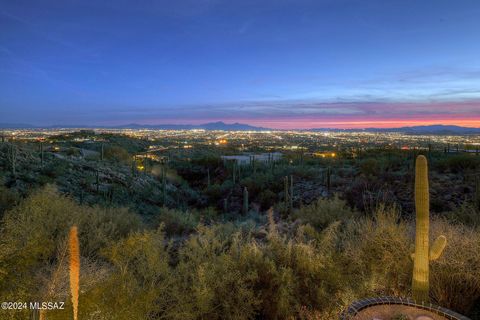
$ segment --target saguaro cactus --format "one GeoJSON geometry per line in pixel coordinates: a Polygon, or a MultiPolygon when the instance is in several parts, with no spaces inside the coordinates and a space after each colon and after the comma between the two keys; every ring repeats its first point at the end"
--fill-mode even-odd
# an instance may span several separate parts
{"type": "Polygon", "coordinates": [[[326,183],[327,191],[330,192],[331,188],[331,169],[332,168],[328,167],[326,173],[326,183]]]}
{"type": "Polygon", "coordinates": [[[480,178],[477,174],[477,176],[475,176],[475,188],[474,203],[478,210],[479,208],[480,210],[480,178]]]}
{"type": "Polygon", "coordinates": [[[136,174],[136,164],[137,166],[136,156],[133,156],[131,166],[131,174],[133,178],[136,174]]]}
{"type": "Polygon", "coordinates": [[[211,184],[210,177],[210,170],[211,169],[207,168],[207,187],[209,188],[211,184]]]}
{"type": "Polygon", "coordinates": [[[166,180],[166,176],[167,174],[166,169],[164,166],[162,169],[162,194],[163,200],[162,200],[164,208],[166,206],[167,200],[166,180]]]}
{"type": "Polygon", "coordinates": [[[284,203],[285,211],[289,213],[293,210],[293,177],[292,175],[288,176],[288,175],[284,177],[284,203]]]}
{"type": "Polygon", "coordinates": [[[243,214],[247,214],[248,213],[249,201],[248,196],[248,192],[247,187],[244,187],[243,192],[243,208],[242,210],[243,214]]]}
{"type": "Polygon", "coordinates": [[[284,208],[286,212],[289,210],[289,187],[288,176],[285,176],[284,179],[284,208]]]}
{"type": "Polygon", "coordinates": [[[100,184],[99,177],[99,171],[97,168],[96,173],[96,183],[95,181],[96,187],[96,192],[99,193],[99,188],[100,184]]]}
{"type": "Polygon", "coordinates": [[[447,238],[442,235],[436,239],[432,246],[429,250],[429,193],[428,170],[427,160],[425,156],[421,155],[417,157],[415,176],[415,196],[416,218],[415,251],[412,256],[414,264],[412,282],[412,288],[413,298],[419,302],[429,302],[429,262],[438,259],[441,255],[446,245],[447,238]]]}
{"type": "Polygon", "coordinates": [[[232,177],[233,183],[235,186],[236,180],[236,161],[233,162],[232,177]]]}
{"type": "Polygon", "coordinates": [[[294,190],[293,177],[294,176],[290,175],[290,195],[289,193],[290,199],[290,210],[293,210],[293,202],[294,190]]]}
{"type": "Polygon", "coordinates": [[[43,142],[40,142],[40,154],[41,166],[43,166],[44,162],[44,153],[43,142]]]}

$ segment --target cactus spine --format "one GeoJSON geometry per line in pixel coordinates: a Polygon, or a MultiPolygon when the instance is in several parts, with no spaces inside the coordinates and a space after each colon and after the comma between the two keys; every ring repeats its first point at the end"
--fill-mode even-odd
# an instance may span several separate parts
{"type": "Polygon", "coordinates": [[[419,302],[429,302],[429,262],[438,259],[441,255],[446,245],[446,237],[443,235],[436,239],[431,249],[429,251],[429,193],[428,170],[427,160],[425,156],[419,155],[416,162],[415,179],[415,196],[416,218],[415,249],[413,256],[414,264],[412,282],[412,288],[413,298],[419,302]]]}
{"type": "Polygon", "coordinates": [[[247,214],[248,212],[249,201],[248,198],[248,192],[247,187],[244,187],[243,192],[243,208],[242,210],[243,214],[247,214]]]}

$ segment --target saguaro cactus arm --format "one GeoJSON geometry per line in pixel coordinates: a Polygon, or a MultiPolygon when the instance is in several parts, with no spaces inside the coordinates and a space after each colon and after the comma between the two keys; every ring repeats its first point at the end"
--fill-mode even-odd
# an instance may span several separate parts
{"type": "Polygon", "coordinates": [[[249,203],[248,196],[248,191],[247,187],[244,187],[243,194],[243,206],[242,210],[243,214],[247,214],[248,212],[249,203]]]}
{"type": "Polygon", "coordinates": [[[438,259],[441,255],[442,254],[444,249],[446,246],[447,242],[447,238],[443,235],[441,235],[435,240],[431,248],[430,249],[430,258],[429,256],[430,261],[434,261],[438,259]]]}
{"type": "MultiPolygon", "coordinates": [[[[447,239],[444,235],[440,235],[434,242],[431,248],[430,247],[429,258],[430,261],[434,261],[438,259],[442,254],[444,249],[445,249],[447,243],[447,239]]],[[[415,253],[412,253],[410,257],[413,261],[415,257],[415,253]]]]}

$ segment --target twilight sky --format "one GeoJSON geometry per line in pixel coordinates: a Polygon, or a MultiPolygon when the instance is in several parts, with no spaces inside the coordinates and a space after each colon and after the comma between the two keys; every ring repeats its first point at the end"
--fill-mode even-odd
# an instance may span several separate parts
{"type": "Polygon", "coordinates": [[[388,127],[424,124],[455,124],[480,127],[480,0],[171,0],[42,0],[0,0],[0,123],[113,125],[118,124],[202,123],[212,121],[239,122],[268,127],[287,128],[337,127],[343,128],[388,127]]]}

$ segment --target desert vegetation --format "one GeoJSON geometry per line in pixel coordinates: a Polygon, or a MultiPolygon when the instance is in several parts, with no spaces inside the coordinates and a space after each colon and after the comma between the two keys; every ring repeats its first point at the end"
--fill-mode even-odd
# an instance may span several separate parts
{"type": "MultiPolygon", "coordinates": [[[[412,272],[415,264],[410,255],[415,251],[414,183],[415,173],[413,155],[396,151],[369,151],[354,160],[343,154],[336,159],[299,158],[296,154],[286,154],[284,159],[275,163],[256,163],[243,167],[221,161],[216,150],[185,151],[169,154],[169,162],[132,159],[134,155],[148,147],[144,141],[113,136],[103,138],[102,144],[82,145],[70,142],[59,153],[45,152],[42,156],[34,143],[3,143],[1,157],[0,301],[64,301],[66,310],[47,310],[43,314],[44,319],[73,319],[77,301],[79,319],[337,319],[340,311],[355,300],[371,296],[412,296],[412,272]],[[80,271],[78,282],[72,267],[71,259],[77,260],[80,271]],[[74,238],[79,240],[79,259],[70,252],[77,252],[74,238]],[[78,154],[70,152],[70,148],[83,149],[78,154]]],[[[465,161],[462,155],[425,154],[430,158],[430,242],[443,235],[448,241],[442,255],[429,262],[429,297],[432,302],[480,320],[480,238],[475,179],[469,178],[480,166],[475,154],[465,161]]],[[[2,310],[2,319],[24,319],[31,316],[31,310],[2,310]]]]}

